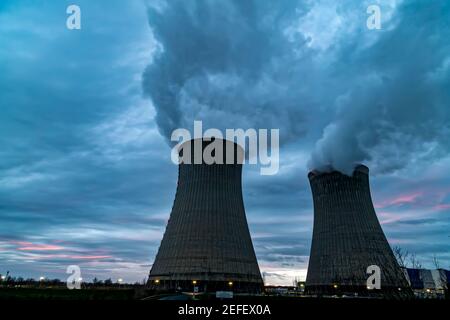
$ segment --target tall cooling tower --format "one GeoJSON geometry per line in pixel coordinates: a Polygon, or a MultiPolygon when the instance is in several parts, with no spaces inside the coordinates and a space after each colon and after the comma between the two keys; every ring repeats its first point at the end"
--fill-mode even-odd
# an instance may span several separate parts
{"type": "Polygon", "coordinates": [[[311,171],[308,176],[312,191],[314,207],[314,223],[312,244],[306,282],[307,291],[312,294],[334,294],[350,292],[366,295],[374,295],[378,294],[400,296],[410,295],[410,291],[407,281],[396,260],[380,225],[375,212],[371,197],[369,183],[369,170],[367,166],[359,165],[355,168],[352,176],[348,176],[336,171],[328,172],[311,171]],[[370,275],[366,273],[367,268],[372,265],[380,267],[381,281],[379,290],[367,290],[367,280],[370,275]]]}
{"type": "Polygon", "coordinates": [[[179,165],[177,190],[171,214],[159,249],[149,275],[150,288],[164,290],[192,290],[196,287],[201,291],[229,290],[251,292],[259,292],[263,285],[248,227],[243,202],[241,182],[243,149],[236,144],[226,140],[214,140],[223,143],[223,164],[207,164],[203,160],[198,164],[194,164],[194,146],[200,147],[201,151],[211,147],[211,141],[196,139],[184,143],[180,148],[180,155],[191,150],[191,164],[182,163],[179,165]],[[226,164],[226,157],[231,154],[234,159],[233,164],[226,164]]]}

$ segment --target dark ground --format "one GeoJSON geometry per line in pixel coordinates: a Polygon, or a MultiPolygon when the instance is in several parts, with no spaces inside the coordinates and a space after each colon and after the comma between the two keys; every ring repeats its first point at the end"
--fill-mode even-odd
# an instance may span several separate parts
{"type": "Polygon", "coordinates": [[[142,288],[93,288],[78,290],[70,290],[63,288],[0,288],[0,302],[1,310],[13,310],[15,316],[21,315],[25,318],[33,318],[40,312],[50,317],[68,313],[74,316],[90,314],[89,318],[96,318],[103,319],[110,314],[116,318],[120,316],[128,318],[134,315],[139,316],[145,315],[146,319],[290,319],[298,319],[310,317],[320,319],[330,315],[334,318],[343,316],[347,319],[352,318],[363,319],[371,316],[389,318],[398,315],[402,318],[415,317],[421,313],[428,315],[444,315],[450,308],[449,300],[421,300],[399,301],[372,299],[317,298],[272,296],[237,296],[233,299],[219,300],[211,296],[197,297],[195,302],[189,297],[178,294],[163,294],[157,295],[142,288]],[[237,306],[247,306],[247,313],[251,306],[268,307],[271,313],[257,314],[242,313],[224,314],[232,305],[237,312],[237,306]],[[180,311],[188,307],[209,307],[212,311],[210,316],[200,315],[180,315],[180,311]]]}

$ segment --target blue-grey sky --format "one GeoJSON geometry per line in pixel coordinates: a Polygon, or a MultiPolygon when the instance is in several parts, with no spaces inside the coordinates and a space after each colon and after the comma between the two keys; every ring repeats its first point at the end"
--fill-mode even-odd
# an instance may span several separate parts
{"type": "Polygon", "coordinates": [[[432,267],[432,255],[438,256],[442,267],[450,268],[450,18],[450,2],[421,0],[319,1],[181,1],[4,0],[0,4],[0,274],[9,270],[14,276],[64,278],[67,265],[80,264],[83,278],[122,278],[128,281],[142,281],[148,274],[168,219],[176,188],[177,168],[170,160],[169,135],[174,128],[191,127],[194,120],[202,120],[205,128],[280,128],[280,171],[275,176],[261,176],[257,167],[245,166],[243,176],[244,199],[250,228],[260,268],[269,284],[291,284],[294,277],[305,278],[312,231],[313,212],[307,170],[329,164],[347,173],[356,161],[366,163],[371,169],[372,194],[378,215],[390,243],[414,252],[425,267],[432,267]],[[66,7],[72,3],[81,7],[81,30],[66,29],[66,7]],[[368,5],[377,3],[381,9],[382,30],[369,30],[366,26],[368,5]]]}

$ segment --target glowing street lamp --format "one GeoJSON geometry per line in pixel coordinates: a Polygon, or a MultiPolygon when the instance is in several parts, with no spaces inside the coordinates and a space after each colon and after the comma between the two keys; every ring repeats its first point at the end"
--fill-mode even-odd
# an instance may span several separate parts
{"type": "Polygon", "coordinates": [[[123,279],[121,278],[120,278],[116,281],[120,284],[124,283],[123,282],[123,279]]]}
{"type": "Polygon", "coordinates": [[[158,280],[157,278],[154,282],[155,284],[159,284],[160,282],[159,278],[158,280]]]}
{"type": "Polygon", "coordinates": [[[196,282],[198,281],[194,280],[193,279],[192,284],[196,285],[198,283],[196,282]]]}
{"type": "Polygon", "coordinates": [[[228,284],[231,288],[233,286],[233,282],[231,281],[229,281],[228,284]]]}
{"type": "Polygon", "coordinates": [[[45,279],[44,275],[43,277],[42,275],[39,279],[40,281],[44,281],[45,279]]]}

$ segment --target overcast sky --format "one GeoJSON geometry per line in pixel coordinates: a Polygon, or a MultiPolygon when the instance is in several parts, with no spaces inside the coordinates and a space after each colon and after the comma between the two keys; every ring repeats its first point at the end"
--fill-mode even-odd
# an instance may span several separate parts
{"type": "Polygon", "coordinates": [[[305,279],[312,234],[313,210],[307,175],[309,169],[330,165],[346,173],[359,161],[371,168],[371,189],[378,217],[391,245],[398,245],[416,254],[423,266],[432,268],[432,255],[437,255],[443,268],[450,268],[450,2],[418,0],[326,1],[140,1],[87,1],[4,0],[0,2],[0,274],[10,271],[14,276],[64,278],[67,265],[80,265],[84,279],[122,278],[126,281],[142,281],[148,274],[167,223],[176,190],[177,168],[170,160],[169,134],[178,127],[191,128],[194,120],[202,120],[205,128],[280,129],[280,171],[274,176],[260,176],[258,166],[244,166],[243,185],[246,212],[259,265],[269,284],[291,284],[294,277],[305,279]],[[66,29],[66,6],[75,3],[81,7],[81,30],[66,29]],[[369,30],[366,25],[368,5],[377,3],[381,9],[382,30],[369,30]]]}

